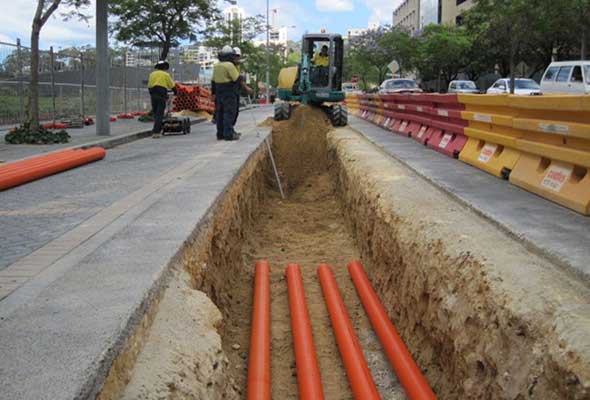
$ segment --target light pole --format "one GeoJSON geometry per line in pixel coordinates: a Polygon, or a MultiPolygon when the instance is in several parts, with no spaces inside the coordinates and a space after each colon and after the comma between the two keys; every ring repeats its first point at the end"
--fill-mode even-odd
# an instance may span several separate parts
{"type": "Polygon", "coordinates": [[[110,112],[110,70],[109,57],[108,34],[108,0],[98,0],[96,3],[96,89],[96,131],[99,136],[110,136],[110,126],[109,122],[110,112]]]}
{"type": "Polygon", "coordinates": [[[270,30],[269,19],[269,0],[266,0],[266,56],[267,60],[266,81],[266,103],[270,105],[270,47],[269,49],[270,43],[270,33],[269,28],[270,30]]]}

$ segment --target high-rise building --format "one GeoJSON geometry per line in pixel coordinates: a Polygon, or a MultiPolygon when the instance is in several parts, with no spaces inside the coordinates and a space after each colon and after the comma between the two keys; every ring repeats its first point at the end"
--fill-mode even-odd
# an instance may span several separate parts
{"type": "Polygon", "coordinates": [[[223,10],[223,16],[225,21],[230,22],[236,20],[240,20],[244,18],[245,13],[243,8],[237,6],[237,5],[233,5],[223,10]]]}
{"type": "Polygon", "coordinates": [[[475,0],[441,0],[442,12],[441,19],[443,24],[462,25],[462,13],[475,5],[475,0]]]}
{"type": "Polygon", "coordinates": [[[424,28],[426,26],[430,24],[436,24],[440,22],[439,15],[439,0],[405,0],[393,11],[393,27],[400,29],[404,29],[415,35],[420,33],[424,28]]]}

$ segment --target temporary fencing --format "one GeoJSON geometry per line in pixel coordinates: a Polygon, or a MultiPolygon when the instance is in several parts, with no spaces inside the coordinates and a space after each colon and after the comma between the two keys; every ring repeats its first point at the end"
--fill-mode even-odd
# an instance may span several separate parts
{"type": "Polygon", "coordinates": [[[554,95],[546,96],[473,95],[439,94],[392,94],[388,95],[367,94],[363,95],[349,95],[346,100],[351,114],[372,122],[394,133],[404,135],[448,156],[458,158],[462,161],[546,198],[586,215],[590,214],[590,106],[590,96],[566,96],[554,95]]]}

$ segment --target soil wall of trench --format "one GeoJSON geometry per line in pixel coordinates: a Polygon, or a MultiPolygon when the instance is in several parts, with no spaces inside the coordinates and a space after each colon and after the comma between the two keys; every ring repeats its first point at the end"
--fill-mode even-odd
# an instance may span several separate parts
{"type": "Polygon", "coordinates": [[[388,312],[439,397],[443,399],[581,399],[590,398],[590,317],[588,288],[515,242],[488,222],[452,200],[348,128],[331,130],[323,113],[299,107],[289,121],[273,122],[273,150],[288,197],[284,200],[278,195],[267,152],[263,147],[253,155],[194,237],[186,243],[161,300],[146,317],[146,325],[130,341],[129,350],[120,356],[105,385],[102,399],[236,399],[245,397],[247,357],[255,260],[266,257],[276,269],[271,276],[273,399],[297,399],[295,366],[292,350],[284,269],[287,262],[301,263],[326,397],[334,400],[351,398],[314,271],[319,262],[331,263],[373,375],[384,399],[405,398],[374,336],[345,269],[346,261],[360,257],[388,312]]]}

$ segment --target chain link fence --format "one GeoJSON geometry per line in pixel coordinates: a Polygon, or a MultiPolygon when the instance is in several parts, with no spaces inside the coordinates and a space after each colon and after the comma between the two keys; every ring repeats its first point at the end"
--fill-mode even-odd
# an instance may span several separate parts
{"type": "MultiPolygon", "coordinates": [[[[42,50],[39,55],[39,100],[40,120],[45,121],[65,119],[93,115],[96,108],[96,53],[92,47],[42,50]]],[[[110,54],[111,66],[110,72],[111,90],[111,113],[116,114],[140,111],[149,111],[151,106],[147,86],[148,77],[159,57],[159,49],[130,48],[128,49],[112,49],[110,54]]],[[[30,71],[31,51],[17,40],[17,43],[0,42],[0,125],[17,124],[25,121],[27,113],[27,102],[30,84],[30,71]]],[[[181,49],[172,49],[168,58],[171,67],[170,72],[177,82],[199,82],[199,68],[197,64],[183,62],[181,49]]]]}

